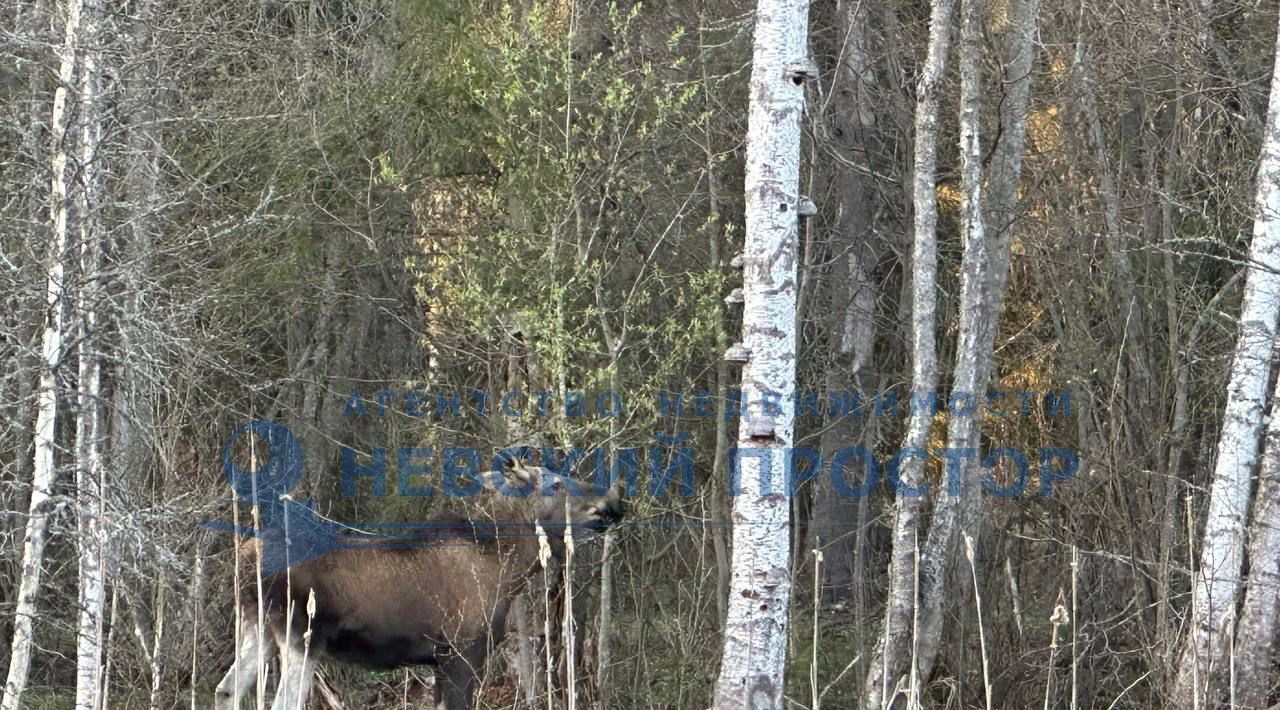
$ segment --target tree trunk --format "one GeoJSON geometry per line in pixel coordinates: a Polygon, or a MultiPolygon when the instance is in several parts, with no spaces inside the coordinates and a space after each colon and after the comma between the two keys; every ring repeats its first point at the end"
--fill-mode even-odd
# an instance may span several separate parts
{"type": "Polygon", "coordinates": [[[66,281],[73,173],[69,166],[67,138],[71,123],[69,101],[76,68],[82,12],[82,0],[70,0],[67,12],[63,45],[60,50],[60,70],[50,123],[52,173],[50,203],[51,234],[47,255],[46,318],[41,351],[41,371],[38,395],[34,461],[29,511],[24,537],[23,556],[10,653],[10,662],[0,710],[18,710],[26,685],[33,643],[33,622],[38,612],[37,600],[47,539],[57,444],[55,440],[59,405],[59,370],[64,354],[64,332],[67,306],[66,281]]]}
{"type": "MultiPolygon", "coordinates": [[[[1228,633],[1231,628],[1242,569],[1245,526],[1251,494],[1252,471],[1256,462],[1280,304],[1275,294],[1280,293],[1280,72],[1273,72],[1266,130],[1264,134],[1257,179],[1254,227],[1240,317],[1240,328],[1231,370],[1226,409],[1224,414],[1198,566],[1195,572],[1190,627],[1182,652],[1172,697],[1175,706],[1190,707],[1209,690],[1215,689],[1214,674],[1225,667],[1228,633]]],[[[1280,35],[1276,51],[1280,57],[1280,35]]]]}
{"type": "MultiPolygon", "coordinates": [[[[976,400],[984,395],[990,367],[994,322],[1000,309],[999,294],[989,292],[990,270],[1007,261],[989,244],[982,211],[983,170],[979,133],[980,125],[982,4],[977,0],[962,0],[959,63],[961,79],[960,120],[960,150],[963,187],[962,224],[964,245],[958,343],[953,374],[952,397],[971,396],[976,400]]],[[[948,593],[946,581],[954,565],[958,532],[974,525],[980,503],[978,453],[980,442],[980,420],[977,411],[967,414],[952,413],[948,422],[947,450],[967,453],[957,463],[947,461],[947,472],[936,491],[933,520],[919,562],[919,595],[918,626],[915,637],[917,668],[923,682],[929,678],[941,643],[943,621],[948,593]]]]}
{"type": "Polygon", "coordinates": [[[128,63],[134,70],[126,85],[132,110],[127,128],[129,154],[122,186],[129,205],[128,230],[125,234],[126,245],[117,252],[119,261],[114,263],[120,277],[122,295],[118,312],[112,314],[118,321],[119,351],[126,354],[113,369],[112,438],[110,456],[112,469],[119,472],[117,484],[127,491],[138,491],[150,464],[150,455],[155,445],[155,387],[163,378],[157,373],[152,354],[156,348],[148,339],[154,328],[147,328],[145,307],[155,286],[154,279],[148,278],[152,265],[159,199],[161,162],[164,154],[162,133],[158,126],[158,106],[164,100],[153,84],[159,69],[155,55],[152,20],[155,8],[154,0],[145,0],[137,4],[128,63]]]}
{"type": "MultiPolygon", "coordinates": [[[[936,181],[939,98],[949,48],[955,0],[934,0],[926,59],[916,96],[913,180],[912,331],[913,395],[928,397],[936,392],[938,380],[935,337],[936,328],[937,220],[936,181]]],[[[911,645],[915,630],[917,552],[920,540],[920,516],[925,499],[922,494],[907,496],[904,492],[920,488],[925,480],[924,458],[912,457],[902,462],[895,496],[895,515],[884,624],[878,649],[871,661],[866,684],[865,705],[868,710],[878,710],[891,704],[900,680],[914,655],[911,645]]],[[[904,450],[926,448],[933,415],[922,407],[913,409],[903,444],[904,450]]],[[[914,670],[906,683],[911,693],[918,688],[914,670]]]]}
{"type": "MultiPolygon", "coordinates": [[[[1112,266],[1114,278],[1112,282],[1119,298],[1119,319],[1124,348],[1135,390],[1134,411],[1145,412],[1150,404],[1151,388],[1145,310],[1135,286],[1135,276],[1121,219],[1121,194],[1107,156],[1104,132],[1096,101],[1093,79],[1084,42],[1082,25],[1080,38],[1077,42],[1074,60],[1076,76],[1079,86],[1082,117],[1099,184],[1098,194],[1102,204],[1106,238],[1105,243],[1112,266]]],[[[1116,412],[1116,417],[1123,417],[1123,412],[1116,412]]]]}
{"type": "MultiPolygon", "coordinates": [[[[1250,528],[1249,543],[1249,578],[1235,643],[1237,707],[1251,709],[1268,707],[1267,700],[1272,683],[1272,654],[1280,612],[1280,411],[1273,411],[1268,425],[1260,473],[1260,483],[1250,528]]],[[[1277,380],[1271,401],[1280,403],[1280,379],[1277,380]]]]}
{"type": "MultiPolygon", "coordinates": [[[[32,479],[34,433],[31,404],[37,386],[39,361],[34,355],[38,351],[44,304],[37,282],[13,272],[5,307],[10,310],[5,320],[13,325],[5,330],[13,345],[10,376],[14,388],[4,407],[5,413],[12,412],[12,435],[3,443],[13,454],[12,479],[20,485],[0,493],[0,555],[3,559],[4,574],[10,578],[19,577],[17,541],[21,539],[25,520],[22,512],[28,505],[27,492],[19,486],[32,479]]],[[[42,138],[45,128],[42,110],[33,108],[29,113],[21,141],[18,165],[10,164],[9,176],[16,179],[11,188],[24,197],[25,206],[19,213],[29,226],[21,233],[32,245],[41,243],[46,237],[45,216],[48,210],[43,166],[48,158],[42,138]]],[[[49,9],[44,0],[34,0],[17,8],[14,24],[18,34],[42,47],[21,53],[25,60],[44,67],[46,60],[44,47],[52,45],[49,9]]],[[[30,71],[26,98],[33,107],[43,106],[48,96],[48,77],[45,71],[30,71]]],[[[16,589],[7,586],[0,594],[0,604],[6,607],[15,602],[16,589]]],[[[0,621],[0,636],[10,636],[9,618],[0,621]]]]}
{"type": "Polygon", "coordinates": [[[96,710],[101,687],[102,636],[105,581],[103,563],[103,517],[105,489],[103,458],[102,427],[104,421],[101,363],[104,340],[100,337],[101,265],[101,232],[97,218],[101,181],[98,151],[102,135],[102,120],[100,112],[99,9],[96,0],[87,0],[83,6],[82,31],[84,42],[79,78],[80,104],[79,150],[82,182],[79,203],[80,292],[78,302],[79,340],[77,344],[78,374],[77,380],[76,467],[77,532],[79,572],[76,709],[96,710]]]}
{"type": "Polygon", "coordinates": [[[998,109],[999,130],[991,155],[987,180],[988,192],[983,211],[990,244],[991,265],[987,273],[986,294],[995,299],[995,311],[985,324],[988,328],[981,342],[993,343],[1007,281],[1010,249],[1015,226],[1023,215],[1018,198],[1028,126],[1027,121],[1035,56],[1035,39],[1041,0],[1012,0],[1012,20],[1001,41],[1001,82],[1003,92],[998,109]]]}
{"type": "MultiPolygon", "coordinates": [[[[828,367],[826,387],[829,392],[869,391],[866,373],[872,365],[875,342],[874,314],[879,294],[874,274],[880,248],[873,221],[875,194],[869,175],[875,172],[868,137],[877,127],[872,91],[874,86],[868,4],[861,2],[839,2],[835,9],[837,16],[833,23],[839,30],[833,50],[838,59],[832,83],[831,113],[824,138],[822,163],[828,164],[834,215],[825,223],[833,261],[823,282],[832,295],[830,340],[832,359],[828,367]]],[[[821,475],[815,482],[809,529],[810,544],[823,549],[822,584],[825,597],[832,600],[853,598],[856,615],[862,596],[856,592],[866,575],[860,574],[863,524],[868,496],[854,497],[838,493],[831,475],[821,475]]],[[[829,462],[839,450],[859,444],[869,419],[828,410],[821,440],[822,457],[829,462]]],[[[842,473],[849,486],[860,486],[856,461],[842,473]]]]}
{"type": "MultiPolygon", "coordinates": [[[[705,110],[703,125],[703,150],[707,180],[708,219],[707,226],[711,266],[721,275],[725,270],[725,226],[721,203],[721,178],[715,151],[713,118],[717,105],[712,94],[712,76],[708,65],[707,50],[699,52],[702,96],[705,110]]],[[[712,520],[718,523],[727,520],[727,491],[720,486],[724,480],[729,446],[728,422],[725,416],[729,386],[729,365],[722,357],[716,363],[715,380],[716,394],[714,451],[712,461],[711,485],[708,495],[712,520]]],[[[717,623],[722,633],[727,611],[731,565],[728,548],[728,533],[722,524],[710,526],[717,571],[716,592],[717,623]]],[[[717,301],[714,319],[716,352],[724,352],[729,346],[726,306],[723,301],[717,301]]],[[[699,16],[699,44],[705,47],[708,43],[705,29],[709,20],[705,1],[699,16]]]]}
{"type": "Polygon", "coordinates": [[[793,445],[795,372],[799,154],[805,83],[814,73],[806,51],[807,0],[759,0],[756,17],[746,164],[746,240],[744,252],[744,343],[749,355],[743,369],[742,395],[749,411],[738,427],[739,491],[733,502],[732,570],[723,653],[714,704],[717,709],[782,708],[790,586],[790,510],[783,477],[786,450],[793,445]],[[765,408],[765,397],[787,405],[765,408]]]}

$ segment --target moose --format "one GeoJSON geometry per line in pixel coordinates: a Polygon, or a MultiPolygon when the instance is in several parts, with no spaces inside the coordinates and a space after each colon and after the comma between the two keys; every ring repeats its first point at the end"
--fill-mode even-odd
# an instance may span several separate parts
{"type": "Polygon", "coordinates": [[[257,679],[256,666],[268,661],[272,650],[262,640],[275,641],[281,669],[271,710],[304,708],[315,673],[315,660],[327,659],[381,670],[420,665],[434,666],[441,709],[458,710],[472,709],[478,677],[491,650],[502,641],[509,605],[533,577],[547,554],[562,559],[567,535],[578,541],[620,521],[625,509],[620,481],[602,495],[584,494],[584,485],[544,468],[518,465],[478,476],[486,492],[470,505],[466,515],[432,520],[428,532],[398,541],[404,544],[344,547],[268,575],[260,575],[260,542],[252,539],[241,544],[239,579],[242,641],[233,664],[216,689],[215,710],[233,710],[257,679]],[[265,628],[257,627],[260,612],[265,628]]]}

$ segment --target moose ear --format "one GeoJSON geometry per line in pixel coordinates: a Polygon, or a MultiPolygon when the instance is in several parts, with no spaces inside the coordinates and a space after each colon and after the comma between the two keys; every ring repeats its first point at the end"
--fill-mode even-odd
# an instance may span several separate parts
{"type": "Polygon", "coordinates": [[[624,502],[625,490],[625,481],[619,480],[612,485],[603,495],[593,500],[596,510],[603,510],[613,508],[620,508],[624,502]]]}
{"type": "Polygon", "coordinates": [[[621,520],[626,515],[626,505],[624,500],[625,486],[624,482],[620,480],[610,487],[604,496],[596,500],[592,508],[591,512],[603,521],[611,523],[621,520]]]}
{"type": "Polygon", "coordinates": [[[527,466],[521,461],[517,460],[511,468],[511,473],[521,485],[526,483],[534,477],[535,470],[527,466]]]}
{"type": "Polygon", "coordinates": [[[519,489],[526,485],[528,478],[528,474],[518,469],[511,469],[503,470],[499,469],[486,472],[480,475],[484,487],[490,491],[509,495],[513,489],[519,489]]]}

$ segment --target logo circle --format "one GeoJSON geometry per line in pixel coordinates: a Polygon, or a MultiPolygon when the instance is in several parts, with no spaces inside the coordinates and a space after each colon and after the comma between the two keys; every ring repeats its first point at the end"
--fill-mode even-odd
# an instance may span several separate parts
{"type": "Polygon", "coordinates": [[[222,459],[224,477],[239,496],[256,505],[263,505],[278,500],[280,496],[292,489],[302,477],[304,457],[300,444],[292,432],[285,425],[269,420],[256,420],[240,426],[231,434],[223,448],[222,459]],[[248,471],[236,466],[232,452],[235,442],[246,432],[250,432],[265,440],[268,449],[266,462],[255,471],[248,471]]]}

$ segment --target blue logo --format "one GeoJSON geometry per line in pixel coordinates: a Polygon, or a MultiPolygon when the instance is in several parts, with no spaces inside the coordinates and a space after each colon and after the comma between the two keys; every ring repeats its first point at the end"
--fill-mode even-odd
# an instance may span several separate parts
{"type": "Polygon", "coordinates": [[[224,476],[237,496],[232,503],[258,506],[259,528],[239,526],[219,521],[202,521],[201,525],[240,536],[259,539],[263,575],[269,575],[305,561],[321,556],[341,546],[338,524],[317,516],[312,500],[295,501],[287,495],[301,479],[304,467],[304,455],[298,440],[288,428],[277,422],[258,420],[238,427],[227,440],[222,452],[222,467],[224,476]],[[256,435],[266,443],[265,461],[250,472],[236,465],[234,454],[235,445],[246,432],[256,435]]]}
{"type": "MultiPolygon", "coordinates": [[[[593,450],[519,447],[504,449],[492,458],[488,469],[480,451],[461,447],[373,449],[364,460],[350,447],[340,447],[341,496],[355,496],[363,486],[375,497],[387,496],[393,485],[396,495],[410,497],[473,497],[486,488],[503,496],[520,496],[564,490],[569,495],[602,495],[616,484],[624,484],[625,498],[634,498],[642,488],[651,496],[696,496],[695,455],[688,432],[655,433],[651,446],[593,450]],[[526,480],[526,485],[509,485],[501,473],[513,465],[519,470],[537,469],[542,480],[526,480]],[[591,469],[593,485],[581,485],[571,476],[574,470],[591,469]],[[440,476],[435,487],[427,483],[438,469],[440,476]]],[[[928,450],[905,448],[885,460],[861,446],[825,453],[809,447],[733,448],[727,452],[730,496],[750,493],[743,484],[743,465],[750,465],[758,473],[759,495],[794,495],[817,478],[829,476],[836,495],[861,498],[887,486],[894,495],[925,496],[936,485],[940,495],[960,496],[971,483],[994,497],[1051,496],[1056,485],[1073,479],[1081,468],[1078,453],[1066,448],[1045,448],[1029,453],[1006,447],[984,452],[972,448],[928,450]],[[909,487],[899,476],[903,463],[912,459],[941,461],[941,479],[909,487]]],[[[455,521],[343,523],[319,514],[312,500],[296,500],[289,495],[304,477],[304,453],[297,437],[282,423],[260,419],[235,428],[222,449],[222,471],[235,496],[231,503],[257,507],[256,527],[211,520],[200,521],[202,526],[258,541],[263,574],[267,576],[339,549],[382,549],[468,544],[462,537],[495,534],[455,521]],[[267,451],[250,459],[251,471],[238,466],[236,454],[263,444],[267,451]],[[246,435],[257,438],[252,444],[243,440],[246,435]]],[[[529,522],[490,522],[485,524],[522,527],[504,535],[536,535],[529,522]]],[[[673,525],[675,520],[631,521],[627,524],[673,525]]],[[[732,525],[730,521],[699,521],[699,525],[732,525]]]]}

